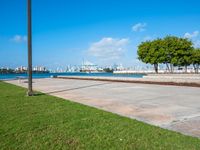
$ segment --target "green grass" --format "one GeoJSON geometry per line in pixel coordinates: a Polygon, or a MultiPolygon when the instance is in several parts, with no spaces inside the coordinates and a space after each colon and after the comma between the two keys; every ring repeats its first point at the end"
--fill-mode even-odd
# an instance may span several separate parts
{"type": "Polygon", "coordinates": [[[22,88],[2,82],[0,82],[0,149],[18,149],[20,150],[35,149],[98,149],[102,150],[109,149],[165,149],[184,150],[200,149],[200,140],[196,138],[191,137],[149,125],[141,122],[100,110],[65,100],[44,94],[32,97],[26,97],[26,89],[22,88]]]}

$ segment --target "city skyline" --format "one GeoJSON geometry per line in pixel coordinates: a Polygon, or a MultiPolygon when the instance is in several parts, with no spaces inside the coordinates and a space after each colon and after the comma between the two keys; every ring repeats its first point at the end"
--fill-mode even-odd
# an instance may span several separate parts
{"type": "MultiPolygon", "coordinates": [[[[150,40],[168,35],[174,35],[191,39],[196,47],[200,47],[200,38],[199,34],[200,28],[200,11],[198,7],[200,3],[196,0],[192,0],[186,3],[179,0],[175,2],[171,0],[167,1],[163,1],[163,5],[160,4],[158,0],[135,2],[128,0],[115,2],[102,0],[98,2],[90,1],[83,1],[68,2],[63,0],[53,1],[42,1],[36,0],[32,2],[33,4],[33,66],[41,65],[52,69],[69,64],[76,65],[80,65],[83,58],[101,66],[108,66],[114,64],[122,64],[127,67],[142,64],[137,59],[137,45],[146,40],[150,40]]],[[[22,65],[27,66],[27,47],[26,43],[27,39],[26,34],[26,0],[15,0],[11,3],[5,0],[0,1],[1,18],[0,39],[0,62],[1,66],[10,67],[14,68],[22,65]]]]}

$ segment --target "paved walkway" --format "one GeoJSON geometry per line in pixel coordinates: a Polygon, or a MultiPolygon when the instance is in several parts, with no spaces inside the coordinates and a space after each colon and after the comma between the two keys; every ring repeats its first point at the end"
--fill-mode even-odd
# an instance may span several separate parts
{"type": "MultiPolygon", "coordinates": [[[[190,87],[171,86],[153,85],[144,84],[111,82],[99,81],[82,80],[64,79],[35,79],[33,85],[35,90],[41,91],[45,93],[74,101],[91,106],[95,107],[115,113],[142,121],[165,128],[177,131],[194,136],[200,137],[200,88],[190,87]]],[[[27,83],[23,81],[20,82],[16,80],[12,81],[7,81],[7,82],[22,86],[27,88],[27,83]]]]}

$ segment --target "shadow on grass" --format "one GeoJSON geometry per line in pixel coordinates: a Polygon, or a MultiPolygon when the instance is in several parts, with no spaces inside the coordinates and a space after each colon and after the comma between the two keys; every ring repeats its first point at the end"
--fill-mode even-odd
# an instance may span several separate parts
{"type": "Polygon", "coordinates": [[[32,96],[42,96],[47,94],[43,93],[34,92],[34,95],[32,96]]]}

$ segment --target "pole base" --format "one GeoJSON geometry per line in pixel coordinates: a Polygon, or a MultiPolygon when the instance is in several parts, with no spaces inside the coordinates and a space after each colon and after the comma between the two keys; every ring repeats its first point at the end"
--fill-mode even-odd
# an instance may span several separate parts
{"type": "Polygon", "coordinates": [[[27,91],[27,96],[34,96],[34,95],[33,91],[27,91]]]}

